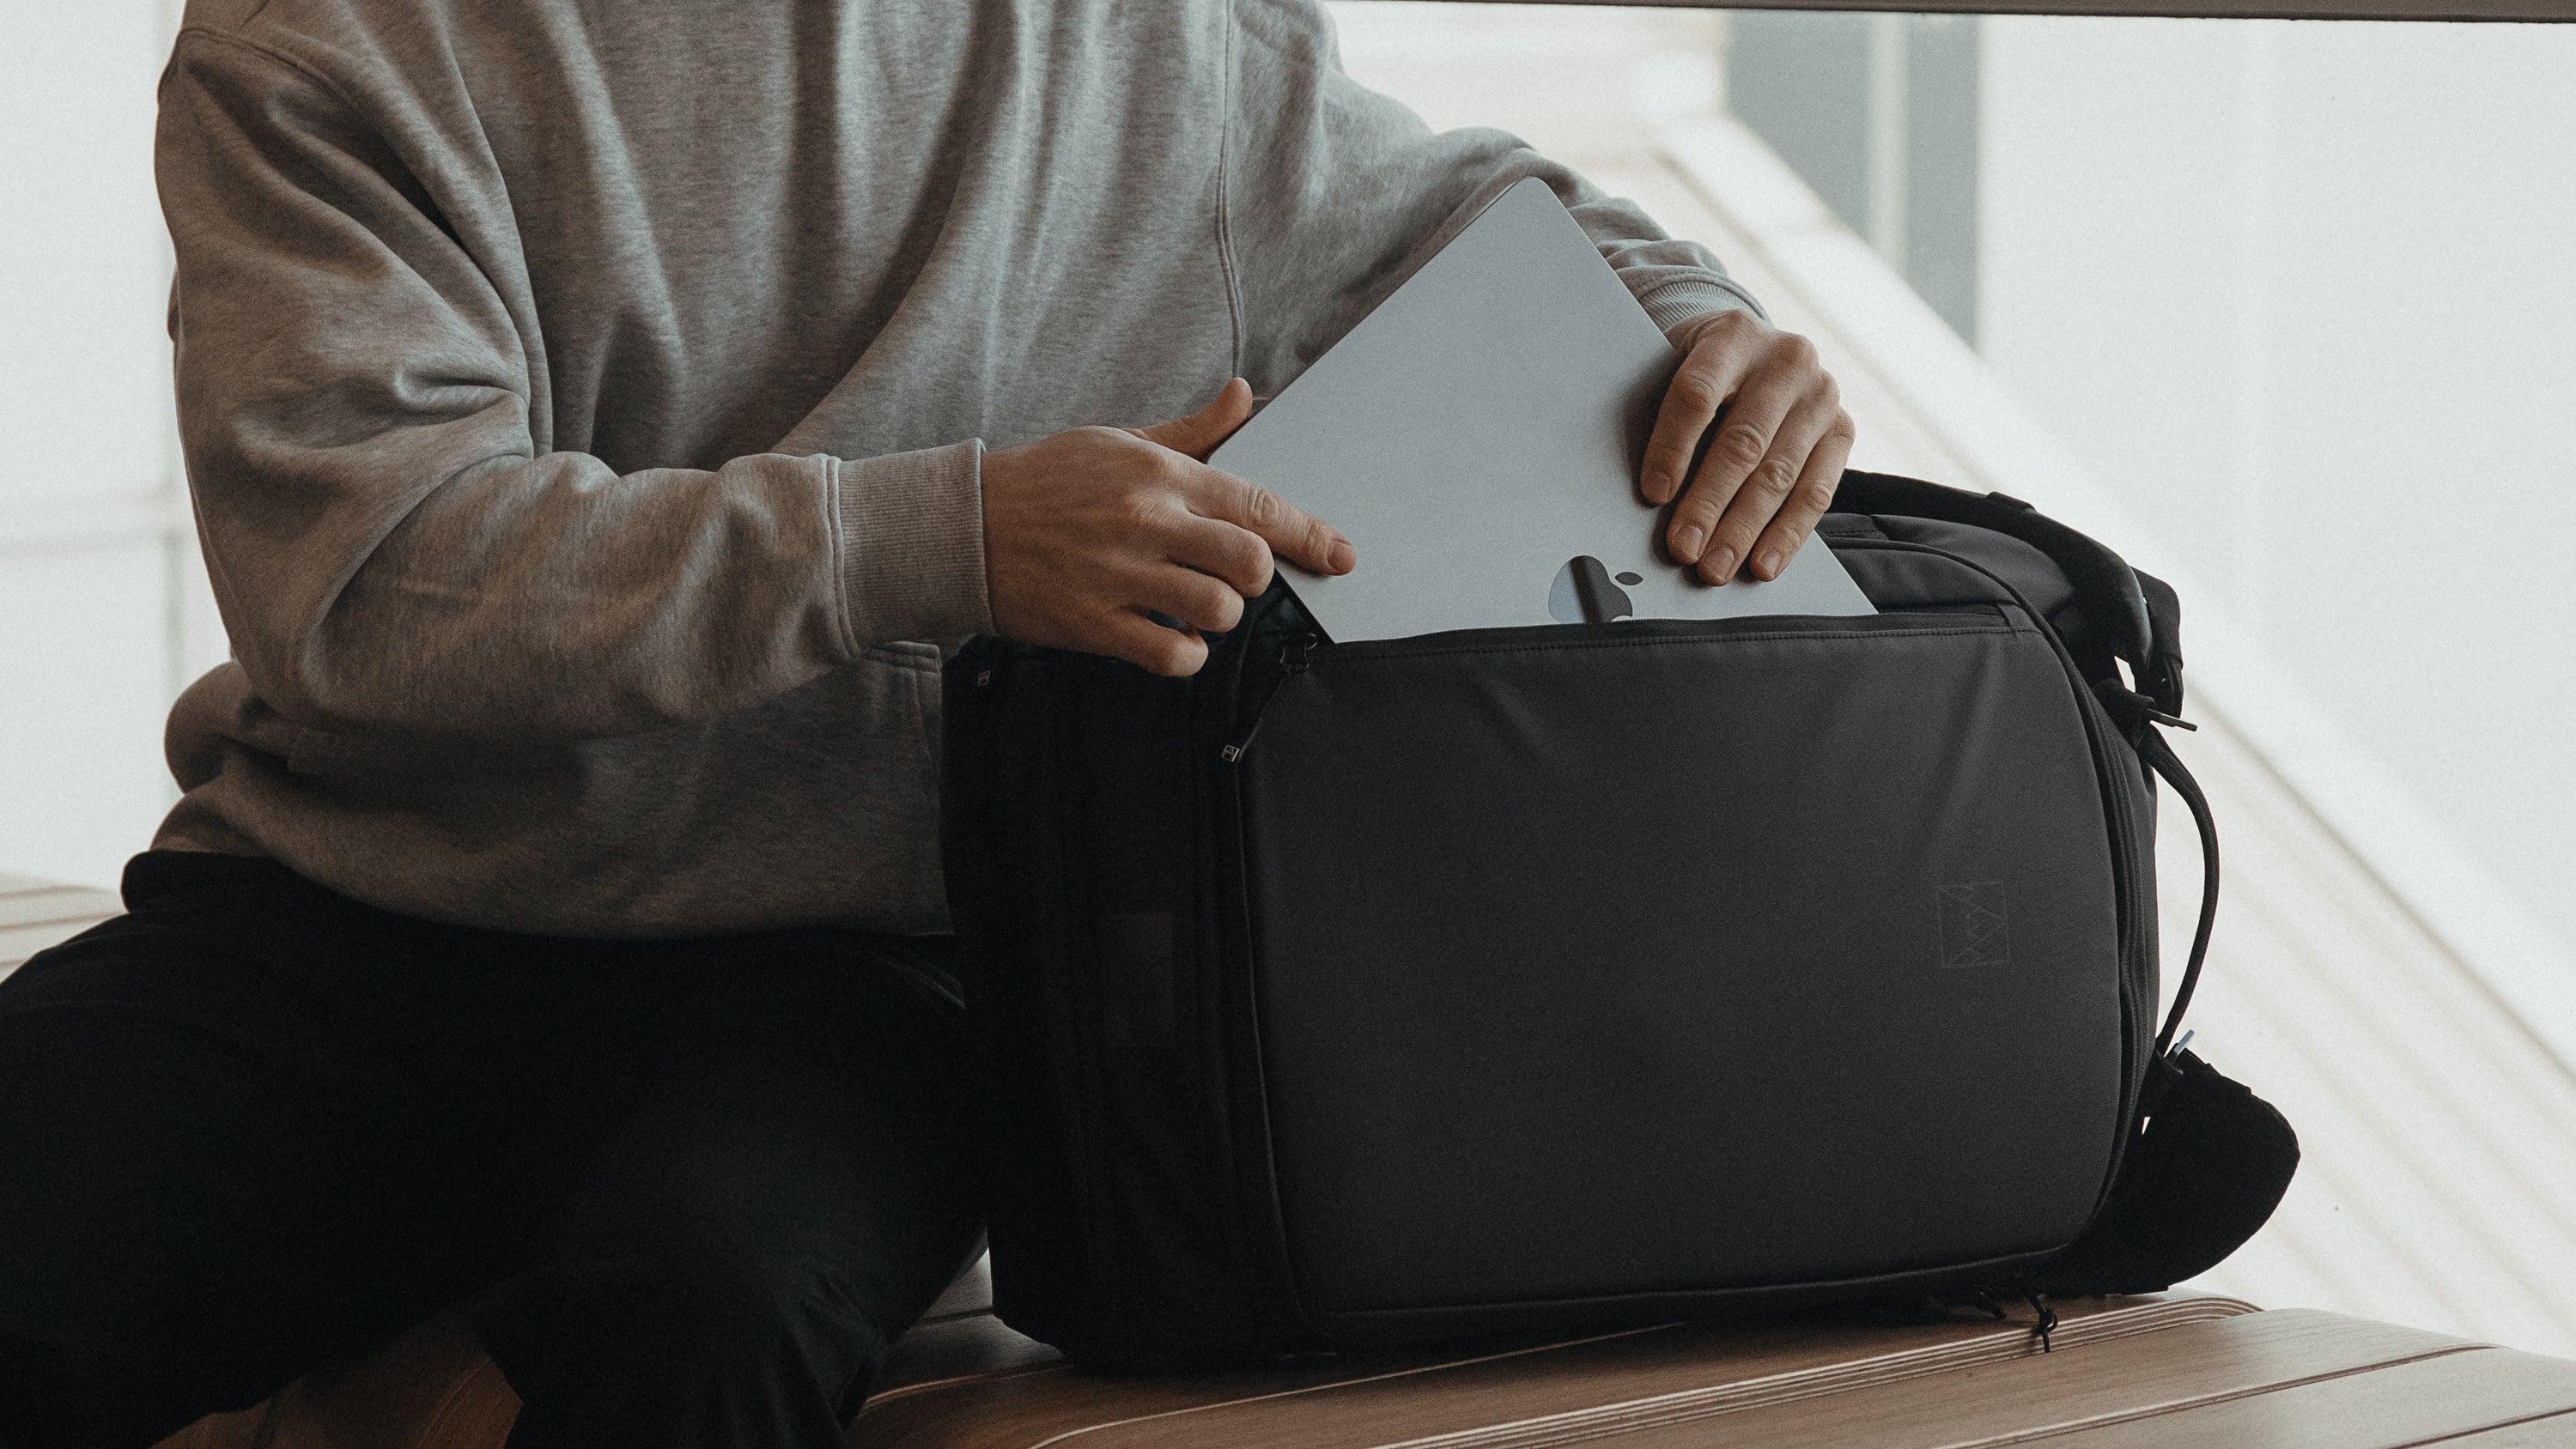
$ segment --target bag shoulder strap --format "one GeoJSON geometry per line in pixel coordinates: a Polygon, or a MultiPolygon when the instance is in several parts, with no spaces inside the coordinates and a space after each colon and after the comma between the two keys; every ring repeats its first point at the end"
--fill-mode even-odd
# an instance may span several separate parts
{"type": "Polygon", "coordinates": [[[2201,788],[2158,729],[2152,726],[2141,731],[2140,754],[2186,804],[2196,825],[2203,866],[2202,897],[2192,946],[2173,1003],[2157,1037],[2151,1061],[2161,1064],[2169,1061],[2178,1028],[2190,1004],[2207,955],[2216,916],[2220,883],[2220,865],[2217,835],[2212,812],[2201,788]]]}

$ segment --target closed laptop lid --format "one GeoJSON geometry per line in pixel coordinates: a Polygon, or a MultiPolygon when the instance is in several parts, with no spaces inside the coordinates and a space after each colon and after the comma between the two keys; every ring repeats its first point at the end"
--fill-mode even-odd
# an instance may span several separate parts
{"type": "Polygon", "coordinates": [[[1532,177],[1514,184],[1211,456],[1213,466],[1268,487],[1344,532],[1357,550],[1358,568],[1335,578],[1287,568],[1291,586],[1329,636],[1343,642],[1459,629],[1614,618],[1714,618],[1753,614],[1867,615],[1872,607],[1823,545],[1803,547],[1777,581],[1710,587],[1655,549],[1661,513],[1638,497],[1636,465],[1678,355],[1545,183],[1532,177]]]}

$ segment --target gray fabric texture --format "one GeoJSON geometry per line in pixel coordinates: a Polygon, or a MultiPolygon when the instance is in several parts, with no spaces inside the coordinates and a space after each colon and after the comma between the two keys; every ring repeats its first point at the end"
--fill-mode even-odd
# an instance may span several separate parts
{"type": "Polygon", "coordinates": [[[171,314],[182,438],[204,549],[234,653],[173,709],[167,751],[183,793],[157,845],[268,856],[364,902],[434,920],[571,936],[673,936],[828,922],[907,933],[945,925],[937,845],[938,669],[944,647],[987,629],[978,463],[983,453],[1083,424],[1142,425],[1195,410],[1233,374],[1276,392],[1498,189],[1533,173],[1548,180],[1660,325],[1750,303],[1708,255],[1496,130],[1438,133],[1340,71],[1328,19],[1311,0],[758,0],[730,6],[585,0],[192,0],[161,93],[157,176],[178,262],[171,314]]]}

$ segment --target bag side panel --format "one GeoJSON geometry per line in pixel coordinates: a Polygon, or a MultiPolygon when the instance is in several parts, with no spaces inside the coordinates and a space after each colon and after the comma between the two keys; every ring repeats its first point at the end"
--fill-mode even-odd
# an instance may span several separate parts
{"type": "Polygon", "coordinates": [[[2121,1110],[2109,1129],[2118,1145],[2104,1185],[2106,1197],[2119,1155],[2134,1135],[2136,1098],[2144,1083],[2157,1022],[2159,967],[2153,776],[2132,738],[2109,715],[2092,685],[2096,679],[2118,684],[2115,662],[2102,647],[2098,631],[2088,636],[2083,602],[2053,561],[2027,542],[1975,526],[1914,518],[1829,514],[1821,530],[1864,592],[1882,609],[1954,608],[1976,599],[2023,604],[2048,619],[2072,666],[2076,703],[2094,755],[2111,849],[2120,927],[2120,967],[2125,1019],[2122,1072],[2126,1087],[2121,1110]]]}
{"type": "Polygon", "coordinates": [[[1050,727],[1053,681],[1043,663],[1001,641],[980,641],[951,660],[946,671],[942,841],[947,885],[978,1066],[984,1188],[998,1314],[1021,1331],[1051,1342],[1103,1319],[1105,1277],[1096,1240],[1096,1197],[1083,1180],[1081,1165],[1088,1149],[1080,1083],[1066,1026],[1067,923],[1078,916],[1066,898],[1080,888],[1069,867],[1050,727]]]}
{"type": "Polygon", "coordinates": [[[1089,880],[1091,959],[1074,967],[1095,984],[1090,1017],[1080,1025],[1097,1065],[1097,1145],[1105,1211],[1111,1224],[1121,1331],[1115,1344],[1099,1339],[1081,1346],[1086,1359],[1170,1367],[1240,1358],[1269,1346],[1256,1300],[1263,1279],[1241,1263],[1226,1102],[1229,1062],[1218,1018],[1220,956],[1208,934],[1205,892],[1207,838],[1193,695],[1216,682],[1163,679],[1115,661],[1080,661],[1080,684],[1059,701],[1072,743],[1062,763],[1080,805],[1071,837],[1089,880]]]}

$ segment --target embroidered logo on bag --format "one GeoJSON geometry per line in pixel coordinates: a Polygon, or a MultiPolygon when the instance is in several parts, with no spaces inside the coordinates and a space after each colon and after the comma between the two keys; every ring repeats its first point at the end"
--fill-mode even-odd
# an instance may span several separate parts
{"type": "Polygon", "coordinates": [[[1999,880],[1938,886],[1942,964],[1947,968],[2007,964],[2010,959],[2009,922],[2004,883],[1999,880]]]}

